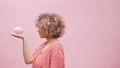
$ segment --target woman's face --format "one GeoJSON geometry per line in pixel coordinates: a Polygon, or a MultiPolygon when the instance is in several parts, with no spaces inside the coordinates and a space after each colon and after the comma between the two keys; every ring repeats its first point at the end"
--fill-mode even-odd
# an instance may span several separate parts
{"type": "Polygon", "coordinates": [[[39,34],[41,38],[47,38],[47,36],[45,32],[45,29],[44,29],[40,27],[39,27],[37,31],[39,34]]]}

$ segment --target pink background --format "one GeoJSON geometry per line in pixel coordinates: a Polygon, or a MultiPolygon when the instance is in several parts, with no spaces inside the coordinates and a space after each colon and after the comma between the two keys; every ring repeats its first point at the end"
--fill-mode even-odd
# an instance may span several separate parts
{"type": "Polygon", "coordinates": [[[40,39],[35,26],[34,26],[36,18],[38,15],[44,12],[50,12],[50,13],[54,12],[59,14],[63,16],[65,20],[66,24],[66,32],[65,34],[60,40],[64,47],[65,51],[65,58],[66,68],[120,68],[120,0],[0,0],[0,28],[1,32],[0,36],[1,40],[0,45],[0,68],[31,68],[31,65],[28,65],[24,64],[24,62],[22,52],[22,41],[9,35],[9,32],[13,30],[13,28],[17,25],[23,25],[24,29],[25,29],[25,33],[31,52],[33,53],[35,48],[38,47],[41,42],[45,41],[44,39],[40,39]]]}

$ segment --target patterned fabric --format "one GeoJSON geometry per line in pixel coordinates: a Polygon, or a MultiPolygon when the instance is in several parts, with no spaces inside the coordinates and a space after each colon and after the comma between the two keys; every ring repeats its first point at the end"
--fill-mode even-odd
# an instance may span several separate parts
{"type": "Polygon", "coordinates": [[[46,42],[44,43],[41,45],[39,45],[41,46],[37,48],[33,54],[33,59],[32,68],[64,68],[65,64],[64,63],[64,53],[62,45],[59,43],[57,43],[52,45],[43,52],[42,51],[42,50],[46,44],[46,42]]]}

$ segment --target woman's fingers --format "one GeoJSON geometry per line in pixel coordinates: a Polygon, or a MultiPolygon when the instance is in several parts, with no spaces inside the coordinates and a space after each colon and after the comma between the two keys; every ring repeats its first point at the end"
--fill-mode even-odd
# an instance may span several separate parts
{"type": "Polygon", "coordinates": [[[21,38],[24,38],[24,35],[22,34],[18,34],[11,32],[9,34],[15,37],[23,39],[21,38]]]}
{"type": "Polygon", "coordinates": [[[16,34],[12,32],[8,33],[13,36],[17,37],[17,34],[16,34]]]}
{"type": "Polygon", "coordinates": [[[11,32],[9,32],[9,34],[13,35],[17,35],[15,33],[11,32]]]}

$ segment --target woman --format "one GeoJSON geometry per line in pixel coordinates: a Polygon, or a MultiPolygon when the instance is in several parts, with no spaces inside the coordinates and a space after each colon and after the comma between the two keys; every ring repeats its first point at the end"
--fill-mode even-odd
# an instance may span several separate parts
{"type": "Polygon", "coordinates": [[[41,38],[46,38],[47,41],[46,41],[39,46],[31,56],[31,53],[30,52],[24,36],[23,34],[21,35],[16,34],[14,33],[10,33],[11,35],[20,39],[22,39],[23,43],[23,53],[24,59],[26,64],[31,64],[32,62],[32,68],[63,68],[65,67],[64,60],[64,52],[63,47],[58,40],[58,38],[59,38],[63,35],[65,26],[61,16],[58,15],[53,13],[52,14],[48,13],[43,13],[45,14],[42,14],[39,16],[37,21],[36,24],[35,24],[38,29],[38,32],[41,38]]]}

